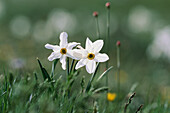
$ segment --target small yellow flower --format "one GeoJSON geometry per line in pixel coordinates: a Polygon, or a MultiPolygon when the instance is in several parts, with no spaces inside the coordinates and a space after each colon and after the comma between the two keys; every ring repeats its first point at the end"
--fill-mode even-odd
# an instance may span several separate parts
{"type": "Polygon", "coordinates": [[[116,97],[116,93],[107,93],[107,97],[108,101],[114,101],[116,97]]]}

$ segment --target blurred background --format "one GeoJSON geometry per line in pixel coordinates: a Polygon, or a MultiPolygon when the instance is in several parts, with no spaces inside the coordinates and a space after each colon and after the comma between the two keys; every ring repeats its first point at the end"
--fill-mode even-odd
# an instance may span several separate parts
{"type": "MultiPolygon", "coordinates": [[[[101,35],[101,38],[106,39],[106,8],[105,6],[106,0],[32,0],[0,0],[0,71],[2,73],[4,68],[14,71],[28,72],[32,73],[35,70],[39,72],[39,68],[36,59],[37,56],[49,71],[52,63],[47,60],[47,58],[52,51],[45,49],[44,45],[47,43],[54,44],[59,44],[59,34],[64,31],[68,33],[69,37],[69,41],[81,42],[83,47],[87,36],[93,41],[97,40],[96,31],[96,25],[94,17],[92,15],[93,11],[99,11],[99,23],[101,35]]],[[[115,0],[110,0],[111,4],[111,30],[110,47],[111,49],[109,55],[110,56],[109,65],[116,67],[116,44],[117,40],[121,40],[121,90],[129,90],[133,83],[139,83],[138,89],[141,95],[149,92],[152,98],[153,95],[161,95],[162,98],[170,100],[170,12],[169,14],[170,6],[170,1],[154,0],[155,1],[147,0],[138,1],[134,0],[123,0],[119,1],[115,0]]],[[[116,92],[116,68],[109,73],[110,80],[109,83],[112,92],[116,92]]],[[[62,70],[55,73],[62,74],[66,73],[61,68],[60,64],[57,65],[57,70],[62,70]]],[[[81,74],[90,77],[83,67],[81,74]]],[[[101,65],[99,74],[104,71],[103,64],[101,65]]],[[[102,51],[106,52],[104,48],[102,51]]]]}

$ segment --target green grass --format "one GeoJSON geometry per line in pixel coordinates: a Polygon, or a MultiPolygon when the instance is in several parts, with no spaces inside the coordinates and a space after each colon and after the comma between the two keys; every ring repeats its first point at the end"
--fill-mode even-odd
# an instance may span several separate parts
{"type": "Polygon", "coordinates": [[[49,75],[45,68],[41,63],[39,59],[38,61],[40,66],[41,73],[34,72],[33,74],[15,73],[7,72],[6,69],[2,75],[3,79],[0,83],[0,113],[98,113],[96,112],[103,113],[124,113],[125,106],[128,102],[126,113],[135,113],[140,106],[140,105],[144,104],[144,106],[140,109],[138,113],[168,113],[170,109],[168,104],[168,100],[162,101],[160,96],[154,97],[155,99],[151,102],[146,103],[146,100],[140,101],[143,97],[138,94],[131,98],[131,96],[135,91],[137,87],[137,84],[134,84],[130,90],[129,88],[129,93],[122,91],[120,93],[120,99],[118,102],[117,97],[113,102],[109,102],[106,99],[106,92],[108,89],[108,87],[102,86],[98,83],[110,69],[100,75],[96,73],[94,73],[89,81],[85,81],[85,77],[80,74],[79,71],[74,70],[74,65],[69,69],[73,69],[69,74],[67,80],[65,77],[68,75],[58,75],[54,74],[55,66],[57,61],[54,62],[52,71],[53,75],[49,75]],[[78,86],[74,86],[76,80],[78,86]],[[81,80],[77,79],[80,76],[81,80]]]}

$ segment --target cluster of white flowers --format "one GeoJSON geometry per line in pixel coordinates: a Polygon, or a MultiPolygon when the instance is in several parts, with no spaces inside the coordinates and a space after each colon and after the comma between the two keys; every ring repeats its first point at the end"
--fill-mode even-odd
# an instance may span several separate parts
{"type": "Polygon", "coordinates": [[[62,62],[62,67],[65,71],[66,67],[66,58],[69,57],[76,60],[79,60],[77,64],[76,65],[75,69],[78,69],[84,66],[86,66],[86,68],[87,72],[91,74],[92,73],[95,71],[96,67],[96,62],[104,62],[108,60],[109,60],[109,58],[107,54],[103,53],[99,53],[102,48],[104,43],[103,40],[98,40],[94,42],[92,42],[88,37],[86,40],[85,50],[84,48],[80,46],[80,43],[74,42],[72,42],[68,43],[67,38],[68,38],[68,34],[66,32],[62,32],[60,35],[60,42],[59,46],[57,45],[46,44],[45,47],[48,49],[52,49],[53,51],[49,57],[48,58],[49,61],[52,61],[56,59],[60,59],[61,64],[62,62]],[[72,49],[77,46],[78,49],[72,49]]]}

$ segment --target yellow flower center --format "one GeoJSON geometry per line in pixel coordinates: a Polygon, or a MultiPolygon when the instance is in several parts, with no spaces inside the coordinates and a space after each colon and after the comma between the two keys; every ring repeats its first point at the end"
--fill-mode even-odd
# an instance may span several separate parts
{"type": "Polygon", "coordinates": [[[62,48],[60,51],[61,54],[63,55],[67,53],[67,52],[66,48],[62,48]]]}
{"type": "Polygon", "coordinates": [[[108,101],[114,101],[116,97],[116,93],[107,93],[107,97],[108,101]]]}
{"type": "Polygon", "coordinates": [[[93,60],[95,57],[96,56],[92,53],[89,53],[87,57],[89,60],[93,60]]]}

